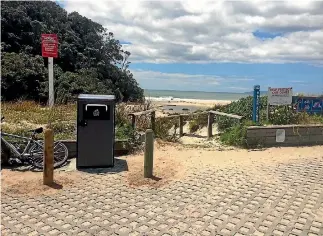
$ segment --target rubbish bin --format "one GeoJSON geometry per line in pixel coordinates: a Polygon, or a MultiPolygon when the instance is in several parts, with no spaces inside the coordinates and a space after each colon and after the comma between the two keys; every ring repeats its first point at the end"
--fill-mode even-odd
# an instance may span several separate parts
{"type": "Polygon", "coordinates": [[[114,167],[114,148],[115,126],[115,95],[103,95],[79,94],[77,102],[77,161],[76,159],[77,168],[114,167]]]}

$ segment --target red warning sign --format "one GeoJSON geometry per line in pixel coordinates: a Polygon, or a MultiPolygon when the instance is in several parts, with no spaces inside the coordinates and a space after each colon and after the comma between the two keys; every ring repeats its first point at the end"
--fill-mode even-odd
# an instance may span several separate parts
{"type": "Polygon", "coordinates": [[[42,56],[45,57],[52,57],[57,58],[58,56],[58,38],[56,34],[43,34],[41,35],[42,47],[42,56]]]}

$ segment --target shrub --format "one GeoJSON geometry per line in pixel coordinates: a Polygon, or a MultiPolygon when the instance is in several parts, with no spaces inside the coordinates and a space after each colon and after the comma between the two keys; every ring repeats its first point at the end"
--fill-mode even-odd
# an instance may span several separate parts
{"type": "MultiPolygon", "coordinates": [[[[252,120],[253,102],[253,97],[251,96],[247,96],[249,97],[242,98],[227,105],[221,106],[218,110],[226,113],[239,115],[244,117],[245,120],[252,120]]],[[[216,121],[218,125],[219,130],[224,130],[237,124],[236,121],[238,120],[227,117],[216,116],[216,121]]],[[[267,97],[263,95],[260,99],[259,107],[260,111],[260,120],[263,120],[262,121],[266,119],[267,97]]]]}
{"type": "Polygon", "coordinates": [[[116,138],[119,139],[132,139],[134,136],[135,132],[132,126],[128,123],[123,123],[125,124],[119,124],[116,128],[116,138]]]}
{"type": "Polygon", "coordinates": [[[243,147],[247,147],[246,136],[247,127],[248,126],[244,125],[237,124],[225,130],[220,136],[220,140],[225,144],[230,145],[243,147]]]}
{"type": "Polygon", "coordinates": [[[285,107],[280,107],[280,106],[275,108],[274,112],[271,112],[270,116],[270,120],[269,120],[271,124],[278,125],[294,124],[298,124],[300,122],[299,117],[300,119],[300,114],[292,111],[288,109],[285,107]]]}
{"type": "Polygon", "coordinates": [[[247,132],[247,128],[250,126],[256,125],[251,121],[244,121],[244,122],[232,125],[231,127],[225,129],[220,135],[220,142],[221,140],[224,144],[236,146],[245,148],[249,146],[247,142],[247,136],[246,138],[247,132]]]}
{"type": "Polygon", "coordinates": [[[197,119],[193,119],[195,120],[191,120],[189,123],[189,129],[190,133],[192,133],[196,132],[199,128],[200,127],[199,122],[197,119]]]}
{"type": "Polygon", "coordinates": [[[197,130],[207,126],[208,122],[208,114],[206,113],[202,113],[204,114],[200,114],[196,115],[196,114],[192,116],[190,121],[189,122],[189,131],[192,133],[197,131],[197,130]]]}
{"type": "Polygon", "coordinates": [[[161,118],[156,119],[155,126],[155,136],[163,140],[170,141],[176,141],[177,139],[176,132],[178,125],[177,118],[159,117],[161,118]]]}
{"type": "Polygon", "coordinates": [[[115,120],[116,126],[118,126],[122,124],[126,124],[129,123],[130,125],[129,115],[131,112],[132,111],[128,110],[126,105],[124,104],[118,104],[116,107],[115,116],[115,120]]]}

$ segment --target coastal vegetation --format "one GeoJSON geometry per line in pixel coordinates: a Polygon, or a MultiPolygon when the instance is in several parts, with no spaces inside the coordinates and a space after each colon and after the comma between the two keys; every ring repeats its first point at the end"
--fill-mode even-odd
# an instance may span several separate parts
{"type": "MultiPolygon", "coordinates": [[[[235,119],[227,117],[217,116],[215,117],[220,136],[220,140],[225,144],[243,147],[247,147],[249,146],[246,140],[246,133],[247,127],[256,125],[261,126],[268,125],[309,124],[323,124],[323,116],[321,115],[309,114],[305,112],[296,112],[292,106],[279,106],[271,107],[269,111],[269,119],[267,122],[267,96],[261,96],[259,107],[259,124],[252,123],[253,99],[252,95],[247,97],[242,98],[227,105],[221,106],[217,105],[210,110],[216,110],[227,113],[239,115],[244,117],[241,123],[235,119]]],[[[197,117],[190,121],[190,127],[194,127],[195,129],[207,126],[207,119],[202,119],[197,117]]]]}
{"type": "Polygon", "coordinates": [[[1,72],[2,86],[1,97],[2,101],[16,101],[17,99],[32,100],[43,104],[47,102],[48,94],[48,82],[47,59],[41,56],[41,34],[53,33],[58,35],[59,45],[58,58],[54,58],[55,95],[56,103],[65,104],[75,101],[75,97],[81,93],[106,94],[114,94],[118,101],[143,101],[143,90],[138,85],[129,68],[130,63],[129,58],[131,54],[123,49],[119,41],[115,39],[114,34],[99,24],[75,12],[68,13],[53,1],[4,1],[1,5],[1,72]]]}

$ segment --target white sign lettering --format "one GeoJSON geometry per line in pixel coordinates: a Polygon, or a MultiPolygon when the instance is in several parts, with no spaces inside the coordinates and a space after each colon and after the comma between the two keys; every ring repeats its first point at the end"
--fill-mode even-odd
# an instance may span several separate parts
{"type": "Polygon", "coordinates": [[[292,94],[293,96],[292,88],[269,88],[268,91],[268,101],[269,105],[288,105],[292,104],[292,94]]]}

